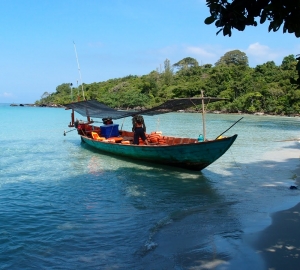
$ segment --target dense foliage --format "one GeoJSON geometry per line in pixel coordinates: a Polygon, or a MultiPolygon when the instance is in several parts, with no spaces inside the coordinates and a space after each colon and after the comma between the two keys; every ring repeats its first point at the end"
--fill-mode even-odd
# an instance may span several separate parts
{"type": "Polygon", "coordinates": [[[206,24],[215,23],[216,28],[221,28],[217,33],[223,31],[223,35],[231,36],[231,30],[236,29],[240,31],[244,30],[246,26],[257,26],[257,20],[259,17],[259,22],[262,24],[268,21],[269,25],[268,30],[277,32],[283,24],[283,32],[294,33],[296,37],[300,37],[300,22],[299,18],[300,14],[300,1],[288,0],[283,1],[281,0],[206,0],[207,6],[209,7],[211,16],[207,17],[205,21],[206,24]]]}
{"type": "MultiPolygon", "coordinates": [[[[210,103],[207,109],[212,111],[253,113],[258,112],[280,115],[291,115],[300,113],[300,90],[297,82],[298,74],[296,69],[297,61],[293,55],[286,56],[278,67],[272,60],[254,68],[249,67],[246,54],[238,50],[225,53],[214,66],[210,64],[200,65],[194,58],[186,57],[172,66],[168,59],[164,62],[164,72],[153,71],[146,75],[140,76],[129,75],[123,78],[112,79],[102,82],[87,84],[82,84],[86,100],[95,99],[115,108],[133,108],[150,107],[159,104],[168,99],[172,98],[195,97],[200,96],[203,89],[205,96],[228,98],[227,102],[210,103]]],[[[78,97],[82,100],[82,89],[80,85],[77,89],[68,83],[63,83],[56,88],[56,92],[52,94],[45,92],[36,104],[49,104],[53,103],[62,105],[73,101],[77,101],[78,97]]]]}

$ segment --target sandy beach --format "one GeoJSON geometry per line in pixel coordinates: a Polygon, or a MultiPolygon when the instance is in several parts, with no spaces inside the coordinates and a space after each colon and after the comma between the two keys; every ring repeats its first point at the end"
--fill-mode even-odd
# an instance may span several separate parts
{"type": "MultiPolygon", "coordinates": [[[[289,269],[293,270],[300,269],[300,187],[297,188],[290,191],[299,194],[299,202],[295,207],[272,214],[272,224],[262,231],[251,236],[251,245],[257,254],[261,255],[265,265],[264,269],[273,270],[278,270],[282,269],[289,270],[289,269]]],[[[295,173],[295,186],[300,185],[300,168],[299,166],[295,173]]]]}

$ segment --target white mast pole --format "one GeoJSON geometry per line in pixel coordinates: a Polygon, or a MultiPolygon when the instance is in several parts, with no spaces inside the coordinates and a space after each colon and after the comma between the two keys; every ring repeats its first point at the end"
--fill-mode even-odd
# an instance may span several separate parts
{"type": "Polygon", "coordinates": [[[78,83],[78,79],[77,82],[77,88],[78,92],[77,90],[77,94],[79,97],[79,92],[78,83]]]}
{"type": "Polygon", "coordinates": [[[201,90],[202,102],[202,112],[203,128],[203,132],[204,142],[206,139],[206,131],[205,118],[205,114],[204,99],[203,90],[201,90]]]}
{"type": "Polygon", "coordinates": [[[75,51],[76,57],[78,68],[80,79],[82,90],[83,99],[85,99],[83,87],[81,74],[80,69],[79,63],[78,59],[77,52],[74,40],[73,42],[75,51]]]}

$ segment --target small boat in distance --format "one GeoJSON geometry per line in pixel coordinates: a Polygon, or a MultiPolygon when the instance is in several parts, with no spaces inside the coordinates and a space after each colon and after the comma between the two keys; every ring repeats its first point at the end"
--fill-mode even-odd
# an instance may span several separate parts
{"type": "Polygon", "coordinates": [[[189,170],[200,171],[210,165],[224,154],[229,149],[236,139],[237,135],[226,137],[221,136],[240,120],[240,119],[224,132],[219,135],[216,139],[207,140],[205,132],[204,105],[210,102],[225,100],[221,98],[201,97],[199,98],[193,98],[171,99],[160,105],[153,108],[139,111],[119,111],[111,108],[95,100],[76,102],[65,105],[66,109],[72,109],[70,127],[75,127],[83,142],[94,148],[106,153],[110,153],[119,156],[161,164],[184,168],[189,170]],[[166,136],[160,132],[154,132],[146,133],[146,137],[150,143],[146,146],[141,140],[139,145],[133,145],[133,132],[120,129],[118,125],[114,124],[105,124],[99,127],[95,123],[90,117],[114,120],[139,115],[146,115],[151,116],[185,109],[202,104],[203,122],[203,135],[201,139],[166,136]],[[87,122],[75,120],[74,115],[75,111],[83,116],[87,117],[87,122]]]}

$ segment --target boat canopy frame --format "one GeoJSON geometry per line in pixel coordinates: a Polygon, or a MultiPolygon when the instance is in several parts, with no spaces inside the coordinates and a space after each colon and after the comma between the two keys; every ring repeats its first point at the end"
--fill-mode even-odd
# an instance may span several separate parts
{"type": "Polygon", "coordinates": [[[81,115],[90,118],[90,117],[99,118],[110,118],[114,120],[137,115],[146,115],[151,116],[187,109],[194,106],[200,105],[207,104],[211,102],[223,101],[228,100],[224,98],[206,97],[198,97],[196,98],[184,98],[172,99],[168,100],[160,105],[154,107],[149,109],[141,110],[133,110],[127,111],[117,110],[110,107],[96,100],[80,101],[81,102],[70,103],[65,105],[65,109],[71,109],[75,111],[81,115]]]}

